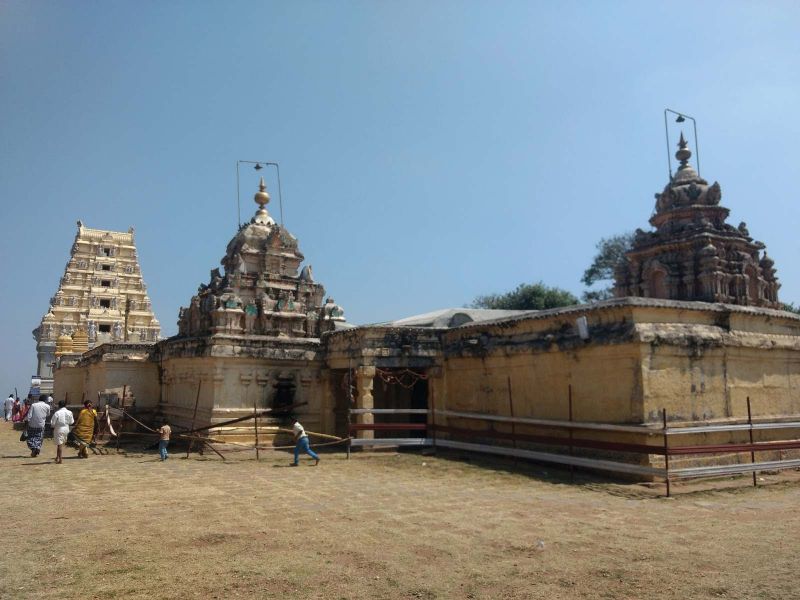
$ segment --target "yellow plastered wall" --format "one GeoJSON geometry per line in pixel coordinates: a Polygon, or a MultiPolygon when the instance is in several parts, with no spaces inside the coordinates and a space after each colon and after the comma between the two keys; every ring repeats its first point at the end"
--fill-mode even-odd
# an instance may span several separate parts
{"type": "Polygon", "coordinates": [[[137,409],[156,409],[159,399],[158,368],[155,363],[141,360],[131,361],[105,360],[69,366],[58,368],[54,375],[54,399],[63,400],[68,393],[68,404],[79,404],[82,399],[96,401],[98,392],[110,389],[127,387],[128,391],[134,398],[137,409]]]}
{"type": "Polygon", "coordinates": [[[509,416],[512,410],[515,416],[546,419],[565,420],[569,418],[569,386],[572,386],[573,419],[577,420],[618,423],[625,422],[639,422],[641,411],[641,376],[637,343],[604,347],[593,346],[567,351],[556,350],[540,352],[533,351],[507,356],[500,354],[484,358],[468,357],[449,358],[444,364],[445,380],[444,401],[446,409],[509,416]]]}

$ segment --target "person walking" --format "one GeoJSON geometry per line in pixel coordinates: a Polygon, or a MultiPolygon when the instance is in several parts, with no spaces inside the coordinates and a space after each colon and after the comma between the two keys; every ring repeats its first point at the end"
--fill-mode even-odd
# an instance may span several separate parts
{"type": "Polygon", "coordinates": [[[49,438],[53,437],[53,433],[52,428],[50,425],[50,417],[55,413],[53,401],[54,402],[52,395],[48,395],[43,398],[49,409],[48,419],[46,419],[45,426],[44,436],[49,438]]]}
{"type": "Polygon", "coordinates": [[[88,448],[94,443],[97,430],[97,414],[92,405],[92,401],[86,400],[84,403],[84,407],[79,414],[73,431],[73,435],[79,450],[78,455],[81,458],[88,458],[88,448]]]}
{"type": "Polygon", "coordinates": [[[30,407],[25,416],[27,423],[27,444],[31,452],[31,457],[36,457],[40,453],[42,445],[45,424],[50,413],[50,409],[42,396],[39,396],[36,400],[30,407]]]}
{"type": "Polygon", "coordinates": [[[12,419],[12,414],[15,401],[15,397],[14,394],[10,394],[8,398],[5,399],[3,409],[4,407],[4,416],[6,423],[12,419]]]}
{"type": "Polygon", "coordinates": [[[311,458],[315,460],[315,466],[319,464],[320,460],[319,456],[314,451],[310,449],[308,437],[301,423],[297,419],[293,419],[293,434],[295,443],[294,456],[294,461],[291,466],[299,466],[299,455],[301,451],[307,453],[311,458]]]}
{"type": "Polygon", "coordinates": [[[158,431],[160,435],[159,446],[159,452],[161,461],[167,460],[169,456],[168,455],[167,448],[169,443],[171,431],[171,428],[165,421],[158,431]]]}
{"type": "Polygon", "coordinates": [[[61,464],[63,458],[62,454],[63,448],[67,441],[70,425],[74,425],[74,418],[72,412],[66,408],[66,400],[61,400],[58,404],[58,409],[51,418],[50,422],[53,432],[53,438],[57,448],[57,452],[55,460],[56,464],[61,464]]]}

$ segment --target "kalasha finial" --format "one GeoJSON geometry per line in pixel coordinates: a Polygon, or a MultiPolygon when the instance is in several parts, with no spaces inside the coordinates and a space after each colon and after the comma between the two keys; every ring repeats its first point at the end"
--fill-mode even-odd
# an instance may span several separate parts
{"type": "Polygon", "coordinates": [[[270,199],[270,195],[266,192],[266,185],[263,177],[260,178],[259,190],[254,196],[254,201],[258,204],[260,209],[263,210],[265,205],[269,203],[270,199]]]}
{"type": "Polygon", "coordinates": [[[688,144],[685,139],[681,131],[680,138],[678,144],[679,149],[675,155],[676,159],[680,161],[680,165],[679,170],[689,167],[688,162],[692,155],[691,151],[688,148],[688,144]]]}

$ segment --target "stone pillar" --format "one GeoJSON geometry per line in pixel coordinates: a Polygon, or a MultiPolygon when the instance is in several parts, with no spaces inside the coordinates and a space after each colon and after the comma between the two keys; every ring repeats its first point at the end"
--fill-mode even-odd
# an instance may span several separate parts
{"type": "MultiPolygon", "coordinates": [[[[356,369],[356,381],[357,387],[356,408],[363,409],[372,409],[374,406],[374,401],[372,393],[375,373],[376,371],[374,366],[361,366],[356,369]]],[[[370,424],[374,423],[374,415],[370,414],[361,414],[357,416],[356,423],[363,424],[370,424]]],[[[374,439],[374,431],[358,431],[356,437],[364,439],[374,439]]]]}

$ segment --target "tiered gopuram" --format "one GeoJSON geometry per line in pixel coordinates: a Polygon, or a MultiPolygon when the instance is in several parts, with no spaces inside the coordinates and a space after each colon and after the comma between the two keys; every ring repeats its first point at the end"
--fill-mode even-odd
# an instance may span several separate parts
{"type": "Polygon", "coordinates": [[[774,263],[764,251],[766,245],[751,238],[744,222],[736,228],[725,222],[730,210],[720,205],[721,189],[717,182],[709,186],[689,163],[691,153],[681,133],[678,151],[675,156],[681,162],[678,171],[661,193],[656,195],[655,213],[649,221],[656,231],[649,232],[637,230],[633,247],[626,255],[627,261],[617,270],[615,293],[618,297],[633,296],[690,301],[695,300],[740,305],[781,308],[777,293],[780,286],[775,275],[774,263]]]}
{"type": "Polygon", "coordinates": [[[156,342],[160,336],[160,325],[153,312],[142,276],[135,245],[133,227],[125,233],[88,228],[79,220],[78,229],[71,253],[56,293],[51,299],[49,308],[33,335],[37,343],[37,374],[45,380],[52,377],[53,364],[57,354],[80,353],[106,342],[156,342]]]}

